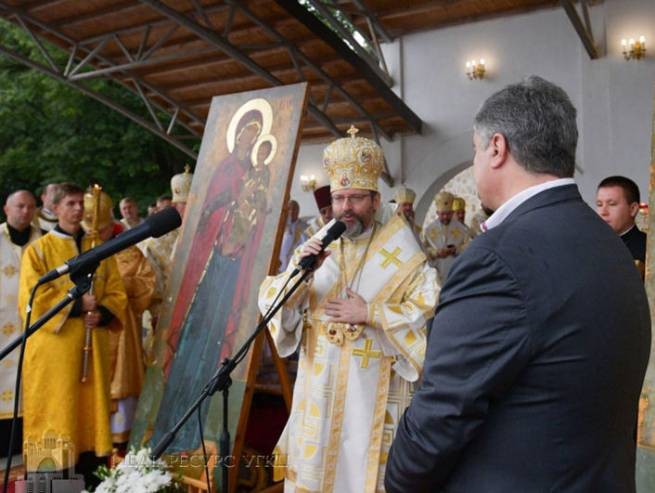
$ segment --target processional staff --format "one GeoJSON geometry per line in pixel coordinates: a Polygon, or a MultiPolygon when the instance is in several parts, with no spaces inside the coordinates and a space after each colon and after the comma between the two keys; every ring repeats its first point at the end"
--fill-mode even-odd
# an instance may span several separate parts
{"type": "MultiPolygon", "coordinates": [[[[99,220],[101,195],[102,187],[96,184],[92,187],[93,203],[93,214],[91,231],[89,231],[89,236],[91,236],[91,248],[95,247],[99,238],[99,220]]],[[[82,369],[81,382],[84,383],[88,380],[89,364],[90,357],[92,350],[92,327],[87,323],[85,323],[85,337],[83,349],[82,369]]],[[[89,290],[89,295],[94,293],[93,282],[91,282],[91,286],[89,290]]]]}

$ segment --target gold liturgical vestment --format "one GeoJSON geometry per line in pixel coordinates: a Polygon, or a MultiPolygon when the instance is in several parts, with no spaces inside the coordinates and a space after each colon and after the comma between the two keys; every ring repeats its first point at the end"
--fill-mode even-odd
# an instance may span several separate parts
{"type": "MultiPolygon", "coordinates": [[[[0,347],[4,347],[20,335],[22,328],[18,312],[18,296],[20,263],[24,247],[12,243],[7,225],[3,222],[0,226],[0,347]]],[[[10,419],[13,415],[14,396],[19,350],[18,348],[0,362],[0,419],[10,419]]],[[[28,244],[41,236],[40,231],[32,225],[28,244]]]]}
{"type": "MultiPolygon", "coordinates": [[[[438,293],[435,270],[430,267],[410,227],[402,217],[394,216],[385,226],[377,225],[371,240],[371,230],[354,240],[342,238],[327,247],[332,253],[315,273],[312,282],[301,287],[270,323],[269,329],[281,357],[290,356],[300,344],[299,372],[295,383],[292,411],[276,450],[280,465],[286,461],[286,468],[276,468],[276,476],[285,476],[285,491],[354,493],[382,491],[386,459],[398,421],[411,398],[413,386],[421,373],[426,343],[425,321],[432,316],[438,293]],[[327,299],[344,296],[348,285],[368,302],[369,316],[366,324],[355,326],[331,324],[324,310],[327,299]]],[[[287,272],[267,278],[261,286],[259,297],[260,309],[265,312],[283,286],[295,262],[291,262],[287,272]]]]}
{"type": "MultiPolygon", "coordinates": [[[[55,437],[75,448],[70,460],[76,460],[79,453],[92,450],[99,456],[108,455],[112,448],[109,419],[110,409],[110,360],[108,328],[99,327],[92,330],[92,348],[88,382],[81,384],[82,360],[85,332],[83,317],[69,317],[72,308],[71,303],[27,340],[23,372],[24,453],[27,459],[27,467],[30,472],[30,452],[47,432],[54,432],[55,437]]],[[[24,317],[30,291],[40,277],[50,270],[79,254],[75,241],[72,237],[53,230],[27,247],[22,258],[19,299],[19,313],[24,317]]],[[[115,317],[109,327],[113,330],[120,330],[125,319],[126,295],[114,258],[110,257],[100,263],[95,275],[93,288],[98,304],[108,309],[115,317]]],[[[67,274],[38,288],[32,309],[32,323],[37,320],[64,297],[73,284],[67,274]]],[[[82,240],[82,251],[89,250],[92,241],[85,236],[82,240]]],[[[61,464],[66,468],[72,464],[61,464]]]]}
{"type": "Polygon", "coordinates": [[[455,219],[452,219],[449,224],[445,225],[438,218],[427,226],[423,232],[424,243],[427,253],[431,260],[431,264],[437,269],[439,283],[441,287],[446,280],[450,269],[456,260],[456,256],[450,256],[443,258],[439,258],[435,255],[437,251],[451,245],[455,246],[456,255],[460,255],[466,247],[470,238],[470,233],[468,227],[455,219]]]}
{"type": "Polygon", "coordinates": [[[111,350],[111,397],[113,401],[112,428],[113,441],[117,443],[128,441],[137,400],[140,394],[144,378],[144,362],[142,346],[142,313],[149,306],[155,291],[156,277],[152,266],[138,247],[132,246],[114,255],[128,299],[124,326],[122,331],[110,331],[109,335],[111,350]]]}

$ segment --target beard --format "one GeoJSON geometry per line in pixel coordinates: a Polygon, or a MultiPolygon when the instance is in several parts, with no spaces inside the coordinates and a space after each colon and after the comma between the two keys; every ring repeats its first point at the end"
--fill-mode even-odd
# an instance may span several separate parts
{"type": "MultiPolygon", "coordinates": [[[[345,222],[346,226],[346,229],[342,235],[350,239],[355,238],[363,233],[365,229],[364,223],[364,219],[362,216],[352,213],[348,214],[348,220],[353,220],[352,224],[345,222]]],[[[336,219],[342,220],[346,214],[342,214],[336,219]]]]}

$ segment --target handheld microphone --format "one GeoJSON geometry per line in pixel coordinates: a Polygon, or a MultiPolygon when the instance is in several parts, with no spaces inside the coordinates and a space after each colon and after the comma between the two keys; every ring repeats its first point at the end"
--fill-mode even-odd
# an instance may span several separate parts
{"type": "MultiPolygon", "coordinates": [[[[327,229],[321,241],[321,254],[328,245],[340,237],[345,231],[347,227],[343,222],[334,219],[324,227],[327,229]]],[[[313,269],[318,259],[318,255],[309,255],[300,260],[299,266],[294,269],[291,275],[292,278],[302,270],[313,269]]]]}
{"type": "Polygon", "coordinates": [[[38,280],[40,284],[51,281],[67,273],[74,274],[96,265],[101,261],[114,254],[149,237],[159,237],[179,227],[182,221],[180,215],[174,207],[168,207],[163,210],[150,216],[141,224],[124,232],[102,244],[68,260],[63,264],[47,273],[38,280]]]}

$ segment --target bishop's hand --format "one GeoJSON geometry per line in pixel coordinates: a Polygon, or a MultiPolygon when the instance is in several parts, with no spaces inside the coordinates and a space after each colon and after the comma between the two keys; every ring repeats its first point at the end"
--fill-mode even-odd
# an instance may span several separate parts
{"type": "Polygon", "coordinates": [[[368,319],[368,304],[364,298],[354,291],[349,288],[347,290],[348,299],[340,299],[336,298],[327,301],[325,312],[331,318],[330,322],[339,322],[353,324],[366,324],[368,319]]]}
{"type": "Polygon", "coordinates": [[[300,251],[298,263],[300,264],[303,258],[307,257],[311,255],[316,255],[317,257],[316,263],[314,265],[314,270],[317,270],[322,265],[324,261],[332,252],[328,250],[322,250],[322,241],[317,238],[313,237],[306,242],[305,242],[300,251]]]}

